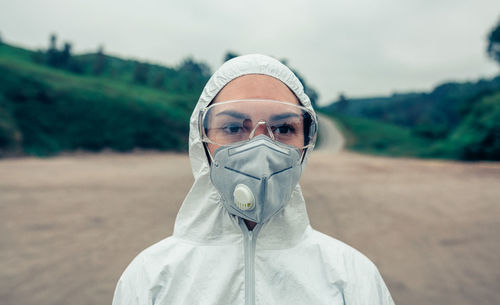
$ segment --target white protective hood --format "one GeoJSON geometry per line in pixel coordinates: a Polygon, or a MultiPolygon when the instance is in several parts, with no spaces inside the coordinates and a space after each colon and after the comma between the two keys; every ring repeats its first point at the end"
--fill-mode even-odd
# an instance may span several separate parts
{"type": "MultiPolygon", "coordinates": [[[[174,236],[184,239],[207,243],[214,242],[219,243],[235,241],[233,239],[241,239],[241,231],[236,217],[231,215],[225,210],[220,202],[220,195],[210,181],[210,168],[199,132],[198,124],[199,112],[210,103],[224,86],[235,78],[249,74],[264,74],[278,79],[287,85],[295,94],[302,105],[313,111],[309,98],[304,92],[302,85],[292,71],[278,61],[267,56],[254,54],[238,57],[228,61],[217,70],[207,83],[193,112],[190,120],[189,153],[192,169],[195,181],[181,208],[177,217],[174,232],[174,236]]],[[[259,232],[259,241],[262,245],[267,244],[271,247],[278,245],[285,247],[295,244],[302,235],[309,222],[303,197],[298,184],[288,204],[283,211],[274,216],[272,220],[265,224],[259,232]]],[[[304,161],[304,165],[310,150],[309,148],[304,161]]]]}
{"type": "Polygon", "coordinates": [[[250,232],[239,218],[228,213],[220,202],[220,196],[210,180],[208,160],[198,131],[198,116],[200,109],[207,106],[227,83],[240,76],[248,74],[264,74],[279,79],[293,91],[302,105],[312,110],[311,104],[298,79],[288,68],[275,59],[262,55],[246,55],[229,60],[211,77],[203,91],[190,119],[189,154],[195,182],[185,199],[177,217],[173,235],[141,252],[130,264],[121,277],[116,288],[113,305],[166,304],[247,304],[355,304],[394,305],[391,297],[376,267],[362,254],[341,242],[316,231],[310,227],[304,200],[299,185],[295,189],[289,203],[266,223],[258,226],[250,232]]]}

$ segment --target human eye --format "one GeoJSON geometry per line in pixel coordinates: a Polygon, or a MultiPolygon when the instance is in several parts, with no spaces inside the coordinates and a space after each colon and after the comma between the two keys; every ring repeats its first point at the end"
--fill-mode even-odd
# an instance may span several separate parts
{"type": "Polygon", "coordinates": [[[227,122],[229,123],[225,123],[221,128],[221,130],[225,133],[229,135],[233,135],[238,134],[243,132],[244,128],[242,124],[238,122],[227,122]]]}
{"type": "Polygon", "coordinates": [[[287,123],[283,123],[273,128],[273,131],[281,135],[288,135],[296,133],[296,131],[295,127],[287,123]]]}

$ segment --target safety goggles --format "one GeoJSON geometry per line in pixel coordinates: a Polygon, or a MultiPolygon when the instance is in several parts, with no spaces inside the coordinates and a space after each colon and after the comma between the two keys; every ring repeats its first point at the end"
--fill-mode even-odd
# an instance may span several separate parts
{"type": "Polygon", "coordinates": [[[301,149],[310,147],[314,144],[317,132],[317,118],[315,114],[305,107],[294,104],[288,102],[262,99],[246,99],[244,100],[234,100],[215,103],[208,107],[200,111],[200,132],[202,136],[202,141],[221,146],[231,145],[235,143],[248,140],[260,134],[264,134],[274,140],[301,149]]]}

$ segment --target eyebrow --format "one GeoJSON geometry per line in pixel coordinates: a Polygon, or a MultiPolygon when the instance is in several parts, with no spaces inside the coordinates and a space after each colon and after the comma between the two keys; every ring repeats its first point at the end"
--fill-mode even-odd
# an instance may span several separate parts
{"type": "Polygon", "coordinates": [[[270,120],[280,120],[285,119],[291,117],[301,117],[301,115],[291,112],[287,112],[289,113],[283,113],[271,116],[270,120]]]}
{"type": "Polygon", "coordinates": [[[215,116],[226,115],[231,116],[235,118],[242,119],[246,119],[250,118],[246,115],[240,112],[229,110],[225,110],[227,111],[223,111],[216,114],[215,116]]]}

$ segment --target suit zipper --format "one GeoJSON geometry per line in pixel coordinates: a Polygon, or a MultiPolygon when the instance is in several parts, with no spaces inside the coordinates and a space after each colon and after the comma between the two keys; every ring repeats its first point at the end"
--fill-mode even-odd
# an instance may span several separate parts
{"type": "Polygon", "coordinates": [[[257,224],[252,231],[248,230],[243,220],[241,220],[240,225],[244,234],[244,245],[245,267],[245,305],[255,305],[255,256],[256,238],[261,225],[257,224]]]}

